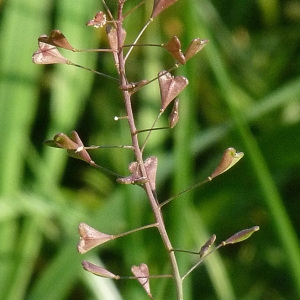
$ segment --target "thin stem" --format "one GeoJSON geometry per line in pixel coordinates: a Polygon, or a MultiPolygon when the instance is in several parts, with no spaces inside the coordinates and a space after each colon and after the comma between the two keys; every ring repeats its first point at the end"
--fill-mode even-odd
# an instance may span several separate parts
{"type": "Polygon", "coordinates": [[[170,129],[170,127],[160,127],[156,128],[151,128],[139,130],[138,129],[136,133],[141,133],[150,131],[154,131],[161,130],[170,129]]]}
{"type": "MultiPolygon", "coordinates": [[[[159,76],[157,76],[154,78],[150,80],[149,80],[144,84],[140,86],[139,85],[134,88],[134,93],[136,92],[146,85],[147,85],[155,81],[160,77],[167,73],[167,72],[171,72],[175,70],[180,66],[177,63],[174,65],[165,72],[159,76]]],[[[121,86],[121,88],[123,87],[127,87],[125,89],[126,91],[128,84],[124,84],[126,85],[121,86]]]]}
{"type": "Polygon", "coordinates": [[[151,224],[140,227],[126,232],[119,234],[114,235],[114,238],[117,238],[125,236],[139,231],[150,228],[156,227],[159,225],[156,223],[152,224],[151,224]]]}
{"type": "Polygon", "coordinates": [[[123,16],[124,19],[130,14],[142,5],[144,5],[146,2],[146,0],[145,0],[141,2],[133,8],[123,16]]]}
{"type": "Polygon", "coordinates": [[[84,147],[85,150],[103,149],[109,148],[107,149],[116,148],[132,149],[133,149],[133,147],[128,145],[114,145],[100,146],[96,146],[92,145],[90,146],[84,147]]]}
{"type": "Polygon", "coordinates": [[[125,44],[123,45],[124,49],[126,47],[149,47],[147,46],[152,47],[158,47],[162,48],[162,44],[150,44],[146,43],[148,44],[125,44]]]}
{"type": "MultiPolygon", "coordinates": [[[[155,219],[157,223],[157,227],[160,234],[165,247],[168,253],[173,272],[174,280],[176,285],[177,299],[179,300],[183,300],[182,280],[181,279],[176,259],[174,252],[170,251],[172,247],[169,237],[166,230],[162,214],[152,190],[150,182],[147,182],[143,185],[148,198],[154,214],[155,219]]],[[[134,150],[136,160],[140,168],[141,173],[143,177],[148,177],[143,161],[142,152],[139,145],[137,136],[136,129],[133,112],[131,104],[131,94],[126,90],[122,90],[126,112],[128,119],[129,128],[131,133],[132,143],[134,150]]],[[[123,86],[127,84],[127,79],[125,69],[125,61],[129,54],[127,52],[126,58],[124,58],[122,40],[122,24],[123,18],[122,14],[124,2],[119,0],[118,9],[117,36],[118,38],[118,60],[120,81],[120,85],[123,86]]],[[[135,43],[145,29],[147,25],[146,25],[139,35],[135,42],[135,43]]],[[[149,21],[147,24],[151,22],[149,21]]]]}
{"type": "Polygon", "coordinates": [[[84,69],[92,72],[96,74],[107,78],[118,82],[119,80],[116,78],[101,72],[99,72],[95,70],[91,69],[87,67],[82,66],[71,62],[70,61],[69,65],[74,65],[72,66],[78,67],[82,69],[84,69]]]}
{"type": "Polygon", "coordinates": [[[74,49],[71,51],[76,52],[109,52],[109,53],[113,52],[113,50],[109,48],[110,49],[100,49],[96,48],[98,49],[74,49]]]}
{"type": "Polygon", "coordinates": [[[90,161],[90,165],[96,168],[101,170],[102,171],[107,173],[117,178],[119,178],[123,176],[110,170],[106,168],[96,164],[96,163],[92,161],[91,163],[90,161]]]}
{"type": "Polygon", "coordinates": [[[155,125],[162,114],[164,112],[160,112],[159,114],[152,125],[147,135],[141,148],[142,153],[144,149],[148,140],[155,125]]]}
{"type": "Polygon", "coordinates": [[[168,278],[173,278],[173,275],[169,274],[163,274],[161,275],[157,275],[141,276],[136,276],[138,277],[132,276],[120,276],[118,279],[118,280],[123,279],[145,279],[143,278],[151,279],[168,278]]]}
{"type": "Polygon", "coordinates": [[[138,36],[137,37],[128,51],[124,59],[125,63],[127,59],[133,49],[137,42],[144,32],[149,25],[153,20],[154,19],[149,19],[148,21],[140,32],[138,36]]]}
{"type": "Polygon", "coordinates": [[[224,242],[221,243],[216,247],[203,256],[194,266],[190,269],[189,270],[182,278],[182,281],[195,269],[203,262],[205,258],[211,254],[216,251],[223,246],[225,246],[224,242]]]}
{"type": "Polygon", "coordinates": [[[208,178],[202,181],[197,183],[190,187],[171,197],[166,200],[162,203],[160,204],[160,208],[167,204],[176,198],[187,192],[188,192],[206,183],[212,180],[209,176],[208,178]]]}
{"type": "Polygon", "coordinates": [[[176,249],[172,249],[172,251],[177,252],[187,253],[192,254],[199,255],[199,252],[190,251],[190,250],[176,249]]]}
{"type": "Polygon", "coordinates": [[[105,1],[106,0],[102,0],[103,5],[109,16],[112,21],[114,22],[114,19],[112,14],[110,10],[105,1]]]}

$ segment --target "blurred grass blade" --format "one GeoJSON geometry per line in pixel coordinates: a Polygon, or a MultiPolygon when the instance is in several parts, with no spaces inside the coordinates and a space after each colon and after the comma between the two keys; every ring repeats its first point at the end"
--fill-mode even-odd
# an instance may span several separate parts
{"type": "Polygon", "coordinates": [[[59,251],[45,270],[39,277],[36,283],[31,290],[29,294],[27,299],[32,300],[36,300],[41,299],[46,300],[65,299],[69,294],[74,283],[78,280],[79,274],[82,270],[81,263],[81,258],[76,251],[76,239],[74,238],[66,241],[62,246],[59,251]]]}
{"type": "Polygon", "coordinates": [[[33,273],[36,266],[35,264],[38,256],[41,250],[42,240],[40,229],[38,225],[40,222],[40,218],[35,218],[29,217],[24,220],[22,227],[22,231],[18,239],[17,246],[14,250],[16,254],[16,258],[13,262],[14,266],[11,271],[13,272],[12,281],[5,287],[9,287],[9,291],[2,299],[24,299],[27,293],[28,287],[33,273]]]}
{"type": "MultiPolygon", "coordinates": [[[[300,246],[294,229],[284,206],[278,190],[269,170],[265,159],[260,148],[251,131],[245,117],[245,112],[236,106],[239,102],[234,91],[233,82],[229,75],[221,58],[216,44],[210,39],[209,32],[205,26],[199,22],[200,27],[203,35],[210,40],[210,50],[207,54],[211,67],[216,77],[223,94],[224,101],[228,107],[238,133],[244,145],[245,155],[250,160],[253,172],[261,189],[265,203],[269,210],[273,218],[274,230],[277,234],[283,248],[286,252],[286,257],[299,299],[300,297],[300,246]]],[[[202,7],[198,5],[198,13],[202,17],[198,20],[202,20],[208,17],[203,15],[202,7]]],[[[202,2],[207,2],[203,0],[202,2]]]]}
{"type": "MultiPolygon", "coordinates": [[[[190,185],[190,179],[194,177],[195,156],[187,146],[190,142],[190,136],[188,133],[194,131],[196,120],[196,111],[197,99],[194,97],[193,92],[198,84],[197,80],[194,75],[189,77],[189,89],[184,90],[181,95],[181,99],[189,99],[188,104],[183,107],[182,105],[180,122],[176,125],[176,130],[174,134],[175,143],[174,148],[174,169],[177,170],[174,174],[173,186],[176,193],[185,189],[185,187],[190,185]]],[[[193,193],[188,193],[185,197],[184,201],[175,201],[170,207],[173,232],[176,232],[176,238],[173,242],[184,249],[190,243],[190,239],[197,235],[197,241],[202,240],[207,240],[207,231],[204,224],[199,219],[199,215],[192,213],[192,205],[193,193]],[[182,224],[178,224],[178,220],[183,218],[185,220],[184,224],[194,224],[190,228],[188,235],[187,230],[182,224]]],[[[235,299],[233,288],[231,285],[230,280],[222,261],[219,256],[216,255],[207,260],[206,266],[215,292],[219,299],[235,299]]],[[[182,14],[185,21],[185,34],[183,37],[182,44],[189,44],[194,37],[195,28],[195,24],[198,24],[198,20],[199,16],[193,2],[185,1],[182,5],[182,14]]],[[[180,74],[197,74],[199,71],[199,65],[188,63],[180,68],[180,74]]],[[[185,288],[185,299],[192,299],[192,295],[188,291],[192,291],[192,283],[190,277],[187,277],[184,282],[185,288]]],[[[187,257],[178,257],[180,269],[189,269],[190,263],[187,257]]],[[[204,33],[200,37],[207,38],[204,33]]],[[[203,55],[203,51],[197,55],[203,55]]],[[[201,26],[206,26],[206,24],[201,24],[201,26]]],[[[206,48],[207,52],[210,49],[206,48]]]]}
{"type": "Polygon", "coordinates": [[[0,85],[0,135],[1,139],[0,174],[0,189],[3,194],[9,194],[17,191],[21,184],[24,166],[24,162],[22,154],[24,149],[26,149],[29,141],[31,126],[36,113],[38,95],[37,91],[38,79],[41,75],[42,69],[35,66],[31,61],[31,54],[36,44],[36,38],[32,35],[27,33],[37,32],[35,30],[43,30],[47,24],[47,19],[44,18],[43,13],[44,4],[40,1],[33,2],[29,5],[28,1],[20,0],[9,0],[5,2],[1,24],[0,71],[1,76],[0,85]],[[24,44],[24,37],[26,37],[26,41],[24,44]],[[22,27],[17,25],[22,23],[22,27]]]}

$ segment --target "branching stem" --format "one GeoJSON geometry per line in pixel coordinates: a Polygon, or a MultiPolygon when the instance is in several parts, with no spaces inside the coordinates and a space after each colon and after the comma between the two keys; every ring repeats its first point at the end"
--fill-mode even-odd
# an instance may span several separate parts
{"type": "MultiPolygon", "coordinates": [[[[144,188],[153,211],[157,225],[158,230],[169,256],[170,261],[172,268],[173,277],[176,285],[177,297],[178,300],[183,300],[182,280],[179,271],[178,266],[174,252],[170,250],[173,248],[166,230],[162,214],[158,203],[154,195],[149,182],[144,183],[144,188]]],[[[143,162],[143,158],[141,149],[139,145],[133,112],[131,104],[131,94],[126,90],[122,90],[126,112],[128,119],[129,128],[131,133],[132,143],[133,148],[134,146],[134,153],[142,175],[143,177],[147,177],[147,173],[143,162]]],[[[127,80],[125,68],[125,63],[126,59],[124,58],[122,36],[122,30],[123,16],[122,14],[124,2],[119,0],[118,9],[117,36],[118,40],[118,61],[120,81],[120,86],[126,85],[128,81],[127,80]]]]}

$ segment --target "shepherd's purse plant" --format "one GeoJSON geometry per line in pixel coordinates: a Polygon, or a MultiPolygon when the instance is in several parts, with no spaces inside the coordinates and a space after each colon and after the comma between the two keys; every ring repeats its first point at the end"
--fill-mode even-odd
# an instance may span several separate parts
{"type": "Polygon", "coordinates": [[[169,261],[170,272],[166,274],[155,274],[148,268],[147,261],[131,267],[132,276],[125,274],[116,274],[102,267],[85,260],[81,261],[84,269],[99,276],[116,280],[127,279],[133,279],[138,281],[150,299],[156,299],[151,291],[149,279],[173,280],[178,300],[184,299],[184,280],[212,253],[223,246],[240,242],[246,239],[260,228],[256,226],[241,230],[213,246],[216,240],[215,233],[206,241],[199,241],[200,247],[199,251],[194,251],[174,248],[163,216],[164,210],[168,209],[169,203],[181,195],[213,179],[225,172],[237,163],[243,156],[243,152],[237,152],[234,148],[230,147],[225,150],[218,164],[208,177],[177,194],[166,199],[159,199],[156,187],[156,176],[159,164],[158,159],[155,155],[145,157],[144,153],[153,132],[159,130],[174,130],[180,115],[180,105],[189,105],[188,102],[180,103],[179,95],[188,85],[188,79],[180,75],[174,75],[176,70],[187,63],[208,44],[209,40],[195,37],[183,52],[181,48],[181,43],[178,37],[174,36],[164,43],[147,45],[139,42],[144,32],[153,21],[169,7],[173,5],[178,0],[154,0],[153,6],[145,25],[135,38],[127,37],[124,21],[131,16],[133,12],[141,7],[147,1],[143,1],[131,10],[126,11],[126,0],[117,0],[116,17],[103,0],[104,10],[96,13],[95,17],[87,22],[86,26],[93,26],[106,32],[109,48],[89,49],[77,49],[70,44],[64,34],[59,30],[54,30],[48,35],[41,35],[38,39],[38,49],[33,55],[32,59],[35,64],[65,64],[81,68],[103,77],[103,80],[110,80],[116,83],[116,91],[122,94],[125,112],[124,116],[112,116],[112,122],[117,121],[123,122],[123,126],[127,126],[131,139],[128,145],[112,146],[103,145],[97,146],[85,146],[77,131],[72,131],[70,135],[63,133],[56,134],[52,140],[46,140],[45,145],[66,150],[69,156],[83,161],[105,173],[116,178],[117,183],[127,185],[137,185],[143,189],[153,214],[153,223],[117,234],[104,233],[83,222],[79,224],[80,241],[77,246],[78,253],[83,254],[97,246],[139,231],[154,228],[158,231],[169,261]],[[130,62],[129,57],[133,54],[135,49],[142,46],[157,47],[163,51],[167,51],[174,61],[173,65],[157,71],[157,76],[133,82],[127,74],[127,66],[130,62]],[[160,91],[160,98],[157,102],[157,116],[149,128],[137,128],[136,115],[132,106],[136,93],[142,92],[144,87],[150,84],[160,91]],[[89,154],[92,149],[115,147],[132,152],[133,161],[128,163],[128,174],[120,175],[95,162],[89,154]],[[59,52],[58,47],[75,52],[99,52],[99,55],[110,55],[114,61],[116,69],[116,74],[106,74],[74,63],[66,58],[59,52]],[[176,256],[177,252],[183,252],[187,255],[197,255],[197,260],[188,271],[180,270],[176,256]],[[156,127],[161,115],[169,113],[168,122],[164,127],[156,127]]]}

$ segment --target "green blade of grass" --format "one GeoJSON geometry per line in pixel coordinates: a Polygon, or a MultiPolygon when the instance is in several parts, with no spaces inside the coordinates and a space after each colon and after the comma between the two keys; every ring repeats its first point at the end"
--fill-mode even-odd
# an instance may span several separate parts
{"type": "MultiPolygon", "coordinates": [[[[274,225],[274,229],[277,233],[283,249],[285,249],[287,262],[294,280],[295,288],[300,298],[300,263],[299,242],[288,215],[279,194],[278,190],[259,147],[249,128],[248,124],[245,117],[245,112],[237,108],[237,104],[239,100],[234,92],[233,83],[229,76],[221,59],[216,46],[207,29],[202,25],[202,34],[211,40],[210,46],[210,50],[207,54],[211,67],[222,90],[224,99],[228,107],[236,129],[244,145],[245,157],[249,157],[253,172],[261,189],[264,201],[272,216],[274,225]]],[[[198,11],[201,16],[202,13],[201,8],[198,4],[198,11]]]]}
{"type": "MultiPolygon", "coordinates": [[[[252,123],[265,115],[270,113],[281,107],[285,106],[296,99],[300,98],[300,79],[295,79],[290,82],[284,84],[270,94],[255,102],[254,105],[246,109],[245,114],[245,119],[248,123],[252,123]]],[[[203,131],[198,134],[193,138],[192,147],[192,152],[201,152],[209,146],[215,143],[227,134],[231,130],[233,129],[233,122],[231,121],[226,122],[228,123],[217,126],[206,129],[208,130],[203,131]]]]}
{"type": "Polygon", "coordinates": [[[70,292],[70,290],[74,283],[78,280],[79,274],[82,270],[81,269],[81,258],[78,254],[74,249],[76,246],[76,239],[72,238],[74,239],[69,239],[62,245],[57,254],[52,260],[50,264],[40,276],[36,283],[29,293],[28,298],[29,300],[43,299],[47,300],[62,299],[66,298],[70,292]]]}
{"type": "Polygon", "coordinates": [[[0,265],[1,278],[0,283],[0,299],[7,299],[6,297],[11,287],[11,282],[13,279],[13,272],[15,265],[14,257],[15,245],[17,237],[18,223],[17,225],[16,219],[8,219],[1,223],[0,249],[1,257],[2,257],[0,265]]]}
{"type": "MultiPolygon", "coordinates": [[[[30,132],[37,105],[37,80],[43,70],[35,68],[31,61],[31,56],[36,44],[36,39],[30,33],[39,28],[43,30],[46,23],[42,13],[44,5],[41,1],[29,3],[23,0],[6,1],[1,13],[0,50],[0,123],[1,151],[0,164],[0,190],[2,195],[1,200],[2,208],[9,207],[8,210],[2,209],[1,236],[1,256],[5,258],[0,264],[1,276],[0,299],[20,299],[28,282],[32,268],[28,266],[28,273],[22,271],[24,278],[16,277],[15,270],[24,270],[21,263],[22,259],[18,260],[15,256],[19,238],[19,223],[17,218],[20,212],[10,208],[11,201],[18,206],[16,197],[10,197],[17,194],[21,188],[23,177],[24,159],[23,152],[27,156],[26,150],[29,142],[30,132]],[[15,286],[16,282],[21,283],[17,290],[15,286]]],[[[24,232],[24,239],[31,237],[24,232]]]]}
{"type": "MultiPolygon", "coordinates": [[[[196,104],[198,99],[194,96],[194,92],[197,91],[197,86],[199,78],[194,74],[199,74],[199,65],[187,62],[187,65],[180,68],[180,74],[186,74],[190,82],[188,87],[181,94],[180,121],[176,127],[175,134],[174,158],[175,168],[174,188],[178,192],[189,186],[195,170],[192,168],[195,164],[194,158],[194,154],[188,146],[191,142],[190,137],[196,127],[196,104]]],[[[188,193],[183,199],[179,199],[172,204],[170,209],[174,212],[173,218],[176,228],[175,243],[181,247],[188,244],[191,239],[195,242],[193,238],[197,234],[197,243],[207,240],[207,230],[202,222],[198,220],[199,216],[191,213],[193,205],[192,206],[193,193],[188,193]],[[194,227],[189,229],[191,234],[187,234],[186,230],[185,223],[194,224],[198,224],[194,227]],[[187,221],[182,224],[178,225],[178,220],[183,218],[187,221]]],[[[234,292],[222,261],[218,255],[210,257],[206,265],[212,284],[219,299],[235,299],[234,292]]],[[[183,18],[185,26],[185,33],[182,41],[186,46],[200,33],[195,31],[195,26],[198,16],[194,8],[194,3],[184,0],[182,10],[183,18]]],[[[188,300],[193,298],[189,293],[192,289],[188,276],[184,283],[184,290],[188,300]]],[[[190,265],[190,260],[186,256],[185,261],[181,261],[182,266],[182,270],[187,270],[190,265]]],[[[204,34],[200,37],[207,38],[204,34]]],[[[202,51],[201,53],[197,55],[203,55],[202,51]]]]}
{"type": "Polygon", "coordinates": [[[38,225],[41,219],[37,218],[30,218],[25,219],[22,226],[22,231],[18,240],[17,246],[14,250],[16,253],[16,258],[14,261],[14,266],[12,270],[13,274],[12,277],[13,279],[9,285],[8,283],[9,290],[3,299],[24,299],[33,272],[35,267],[35,263],[38,255],[41,249],[42,239],[40,229],[38,225]]]}
{"type": "Polygon", "coordinates": [[[37,30],[43,30],[46,23],[43,18],[42,11],[43,6],[42,2],[29,3],[23,0],[17,0],[15,1],[6,1],[1,25],[0,70],[0,88],[1,92],[0,97],[0,110],[1,114],[0,119],[1,153],[0,162],[1,166],[0,173],[0,189],[3,194],[9,194],[17,191],[20,187],[22,179],[24,163],[22,155],[22,149],[26,149],[30,135],[30,131],[37,105],[37,79],[41,73],[41,69],[36,68],[31,61],[31,56],[36,46],[36,39],[31,33],[37,30]]]}

